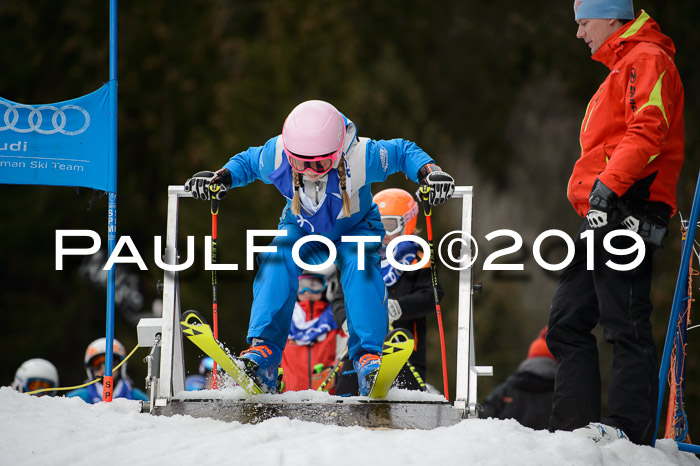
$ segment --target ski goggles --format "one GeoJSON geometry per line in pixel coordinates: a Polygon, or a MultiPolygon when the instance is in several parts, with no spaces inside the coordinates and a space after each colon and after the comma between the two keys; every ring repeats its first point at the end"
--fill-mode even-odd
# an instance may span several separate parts
{"type": "Polygon", "coordinates": [[[386,236],[394,236],[403,233],[406,224],[415,218],[418,213],[418,205],[414,203],[414,205],[403,215],[382,215],[381,220],[386,231],[386,236]]]}
{"type": "Polygon", "coordinates": [[[326,288],[325,278],[321,276],[313,275],[303,275],[299,277],[299,289],[298,294],[302,294],[307,291],[315,294],[323,292],[326,288]]]}
{"type": "Polygon", "coordinates": [[[345,132],[344,130],[339,147],[335,152],[333,152],[318,156],[307,156],[295,154],[284,145],[284,151],[287,155],[288,160],[293,169],[299,173],[303,173],[310,171],[318,175],[323,175],[327,173],[332,169],[333,165],[342,153],[345,137],[345,132]]]}
{"type": "Polygon", "coordinates": [[[381,218],[382,223],[386,232],[386,236],[394,236],[403,232],[406,222],[403,216],[386,215],[382,215],[381,218]]]}
{"type": "MultiPolygon", "coordinates": [[[[24,392],[30,392],[42,389],[55,388],[55,384],[51,381],[45,379],[36,378],[32,379],[28,379],[24,387],[24,392]]],[[[40,395],[45,394],[41,393],[40,395]]]]}
{"type": "Polygon", "coordinates": [[[310,171],[318,175],[323,175],[327,173],[332,169],[334,162],[337,158],[338,151],[333,153],[315,157],[307,157],[295,155],[288,151],[285,151],[287,154],[289,162],[294,170],[299,173],[303,173],[310,171]]]}
{"type": "MultiPolygon", "coordinates": [[[[106,355],[102,354],[94,357],[88,363],[89,366],[94,369],[101,369],[105,365],[106,355]]],[[[115,355],[113,358],[113,368],[121,362],[121,358],[115,355]]]]}

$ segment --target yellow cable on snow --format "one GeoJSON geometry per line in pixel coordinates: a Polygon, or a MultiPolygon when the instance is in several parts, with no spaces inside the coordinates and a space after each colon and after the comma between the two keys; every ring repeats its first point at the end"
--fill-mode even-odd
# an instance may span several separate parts
{"type": "MultiPolygon", "coordinates": [[[[102,376],[84,384],[70,387],[66,387],[46,388],[35,390],[30,392],[26,392],[27,394],[32,395],[43,392],[48,391],[61,391],[77,389],[85,387],[93,384],[102,381],[102,376]]],[[[115,367],[113,368],[113,372],[120,368],[120,366],[126,362],[140,346],[136,345],[132,351],[115,367]]]]}

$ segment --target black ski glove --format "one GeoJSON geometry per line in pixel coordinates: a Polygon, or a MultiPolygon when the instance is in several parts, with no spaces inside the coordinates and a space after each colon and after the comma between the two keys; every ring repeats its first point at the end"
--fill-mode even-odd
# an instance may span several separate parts
{"type": "Polygon", "coordinates": [[[590,207],[585,217],[591,229],[598,229],[607,226],[613,221],[612,216],[614,206],[617,196],[614,192],[597,178],[590,193],[589,198],[590,207]]]}
{"type": "MultiPolygon", "coordinates": [[[[437,205],[442,204],[454,194],[454,180],[452,176],[441,170],[441,168],[433,164],[426,164],[420,168],[418,175],[421,185],[429,187],[428,200],[429,205],[437,205]]],[[[422,199],[420,195],[417,196],[422,199]]]]}
{"type": "Polygon", "coordinates": [[[204,171],[196,173],[193,177],[187,180],[184,186],[186,191],[191,191],[195,199],[208,200],[212,199],[212,197],[216,200],[220,200],[224,198],[231,187],[232,182],[230,172],[225,167],[215,173],[210,171],[204,171]]]}

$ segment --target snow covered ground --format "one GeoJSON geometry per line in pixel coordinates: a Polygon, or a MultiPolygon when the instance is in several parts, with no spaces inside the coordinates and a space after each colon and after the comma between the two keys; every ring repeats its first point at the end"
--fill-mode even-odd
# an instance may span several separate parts
{"type": "Polygon", "coordinates": [[[181,416],[165,417],[139,413],[139,402],[117,399],[110,403],[87,405],[79,399],[34,397],[3,387],[0,391],[0,465],[165,465],[224,464],[355,466],[370,465],[467,465],[700,465],[695,455],[679,452],[672,440],[659,440],[656,448],[638,446],[623,440],[602,447],[568,432],[547,433],[523,427],[514,421],[486,420],[466,420],[454,426],[429,430],[374,430],[357,427],[339,427],[279,418],[252,425],[181,416]]]}

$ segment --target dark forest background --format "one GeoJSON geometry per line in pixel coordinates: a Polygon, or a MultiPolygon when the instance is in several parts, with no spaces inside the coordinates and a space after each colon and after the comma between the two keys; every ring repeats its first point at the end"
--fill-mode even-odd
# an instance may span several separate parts
{"type": "MultiPolygon", "coordinates": [[[[119,44],[118,235],[130,235],[149,268],[146,272],[133,265],[118,266],[116,336],[130,351],[136,344],[137,319],[158,312],[157,282],[164,276],[153,260],[153,236],[165,234],[167,186],[181,184],[196,171],[220,168],[230,157],[279,133],[285,116],[298,102],[316,98],[330,101],[357,124],[360,135],[378,139],[400,137],[417,142],[463,185],[474,186],[474,235],[481,247],[474,278],[484,284],[483,294],[474,297],[476,364],[494,366],[494,377],[479,380],[479,400],[509,375],[526,355],[528,346],[545,324],[557,274],[546,272],[534,262],[531,247],[538,234],[552,228],[574,235],[581,222],[566,199],[566,181],[579,154],[578,129],[588,100],[608,72],[603,65],[591,60],[588,46],[578,39],[570,1],[406,1],[151,0],[119,4],[119,44]],[[524,238],[524,249],[506,259],[526,264],[523,272],[483,272],[483,259],[509,241],[486,242],[484,235],[501,228],[516,230],[524,238]]],[[[105,280],[100,271],[106,257],[68,257],[63,271],[55,271],[55,229],[93,229],[106,241],[107,196],[89,189],[0,185],[0,316],[0,385],[10,385],[15,369],[26,359],[43,356],[58,366],[62,386],[80,384],[85,377],[82,359],[87,343],[105,334],[105,280]]],[[[0,34],[3,39],[0,96],[26,104],[52,103],[88,94],[109,79],[108,2],[85,0],[0,1],[0,34]]],[[[232,192],[222,204],[219,225],[219,262],[240,264],[240,272],[218,272],[220,338],[236,352],[244,348],[254,273],[245,270],[245,229],[274,229],[284,203],[275,188],[259,183],[232,192]]],[[[638,2],[676,43],[678,65],[686,90],[686,161],[678,188],[680,214],[688,217],[699,167],[700,69],[696,55],[700,47],[700,2],[647,0],[638,2]]],[[[211,232],[209,210],[205,203],[182,201],[179,243],[184,250],[184,235],[197,237],[195,266],[181,274],[182,308],[211,312],[211,274],[204,271],[203,237],[211,232]]],[[[655,336],[661,356],[680,258],[680,220],[676,215],[664,249],[657,257],[653,291],[655,336]]],[[[700,387],[700,330],[688,332],[687,386],[691,433],[699,437],[700,387]]],[[[446,329],[451,390],[454,396],[457,293],[457,274],[442,266],[439,273],[447,291],[442,306],[446,329]]],[[[434,211],[434,236],[459,228],[460,202],[454,201],[434,211]]],[[[436,319],[432,317],[429,382],[441,389],[442,383],[436,319]]],[[[137,386],[144,387],[146,349],[141,348],[129,362],[129,371],[137,386]]],[[[200,355],[185,342],[187,371],[196,372],[200,355]]],[[[415,188],[399,174],[373,190],[389,187],[415,188]]],[[[608,380],[610,349],[600,342],[604,382],[608,380]]],[[[553,263],[561,261],[564,252],[553,247],[548,258],[553,263]]]]}

